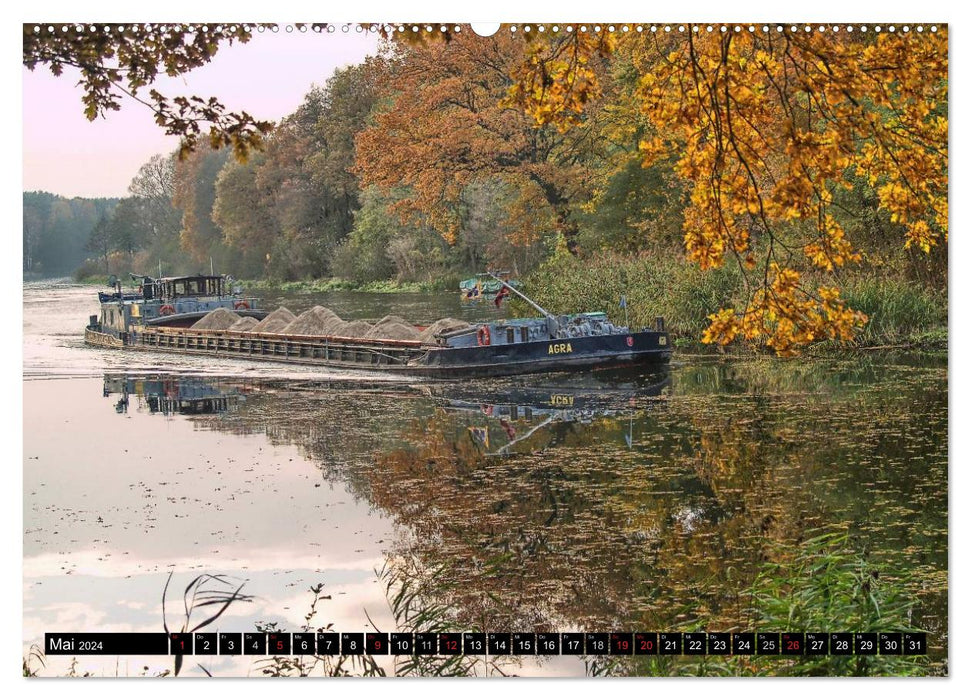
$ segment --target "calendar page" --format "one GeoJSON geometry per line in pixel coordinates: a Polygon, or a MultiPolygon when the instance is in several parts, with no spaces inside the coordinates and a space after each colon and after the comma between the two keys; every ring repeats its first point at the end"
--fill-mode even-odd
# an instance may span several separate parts
{"type": "Polygon", "coordinates": [[[949,64],[946,22],[648,22],[645,6],[596,22],[427,22],[249,22],[241,9],[223,14],[236,22],[56,22],[42,10],[23,24],[23,367],[23,675],[31,677],[884,677],[948,675],[948,230],[949,64]]]}

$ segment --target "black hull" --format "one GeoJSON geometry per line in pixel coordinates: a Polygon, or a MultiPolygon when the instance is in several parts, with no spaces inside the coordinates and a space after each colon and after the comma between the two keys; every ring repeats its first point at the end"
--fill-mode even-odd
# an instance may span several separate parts
{"type": "Polygon", "coordinates": [[[603,336],[592,336],[567,339],[451,349],[432,349],[422,360],[418,374],[451,378],[470,377],[491,377],[538,373],[581,371],[667,363],[671,355],[667,334],[654,331],[644,331],[630,334],[603,336]]]}
{"type": "MultiPolygon", "coordinates": [[[[123,347],[132,349],[277,362],[442,379],[491,377],[539,373],[572,372],[663,364],[670,360],[671,352],[666,332],[644,331],[636,333],[456,348],[422,346],[413,341],[383,341],[237,332],[197,331],[190,329],[147,329],[126,336],[123,347]]],[[[85,338],[91,344],[106,345],[93,342],[94,338],[85,338]]],[[[115,347],[123,346],[119,338],[115,347]]]]}

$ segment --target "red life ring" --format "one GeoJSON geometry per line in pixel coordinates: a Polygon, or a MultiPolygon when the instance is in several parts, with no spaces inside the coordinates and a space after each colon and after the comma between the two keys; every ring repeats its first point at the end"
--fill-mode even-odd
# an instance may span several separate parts
{"type": "Polygon", "coordinates": [[[477,333],[477,340],[479,346],[487,346],[491,344],[491,339],[490,332],[488,326],[480,326],[477,333]]]}
{"type": "Polygon", "coordinates": [[[170,315],[175,313],[175,308],[170,304],[165,304],[160,307],[159,312],[161,316],[170,315]]]}
{"type": "Polygon", "coordinates": [[[244,300],[234,302],[234,310],[245,309],[250,309],[248,302],[244,300]]]}

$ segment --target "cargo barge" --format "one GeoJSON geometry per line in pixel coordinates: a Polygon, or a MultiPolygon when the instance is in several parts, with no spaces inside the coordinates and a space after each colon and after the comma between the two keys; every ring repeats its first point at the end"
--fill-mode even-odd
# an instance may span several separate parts
{"type": "Polygon", "coordinates": [[[552,315],[516,289],[495,277],[505,288],[537,309],[543,317],[492,321],[437,334],[427,341],[204,329],[190,327],[214,309],[228,309],[239,315],[261,319],[267,316],[257,299],[244,297],[236,290],[229,289],[230,280],[218,275],[157,279],[141,278],[137,292],[124,294],[118,282],[112,294],[101,294],[101,316],[92,316],[85,330],[85,343],[99,347],[271,361],[436,378],[484,377],[546,372],[565,372],[669,362],[671,350],[663,319],[658,318],[654,327],[635,331],[611,323],[604,312],[552,315]]]}

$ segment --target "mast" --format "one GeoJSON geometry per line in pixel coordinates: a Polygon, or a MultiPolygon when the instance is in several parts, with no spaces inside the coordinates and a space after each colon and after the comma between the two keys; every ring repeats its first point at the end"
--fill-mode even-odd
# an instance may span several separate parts
{"type": "Polygon", "coordinates": [[[524,300],[550,321],[557,322],[553,315],[538,304],[510,285],[507,282],[491,272],[485,273],[503,286],[524,300]]]}

